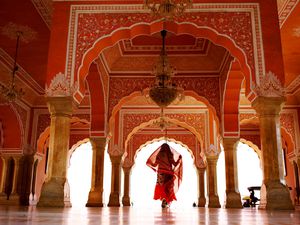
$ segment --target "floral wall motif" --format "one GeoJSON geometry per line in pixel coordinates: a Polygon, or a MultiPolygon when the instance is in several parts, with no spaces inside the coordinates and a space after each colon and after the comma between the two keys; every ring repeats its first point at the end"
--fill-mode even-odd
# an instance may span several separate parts
{"type": "MultiPolygon", "coordinates": [[[[183,88],[185,91],[190,90],[207,99],[211,105],[215,108],[217,114],[220,119],[220,97],[219,82],[219,78],[215,77],[203,78],[178,78],[174,77],[174,81],[178,86],[183,88]]],[[[140,92],[144,89],[150,87],[154,82],[154,78],[110,78],[109,101],[109,115],[110,117],[113,109],[118,103],[124,97],[128,96],[135,91],[140,92]]]]}
{"type": "MultiPolygon", "coordinates": [[[[295,126],[294,125],[296,124],[294,119],[294,115],[289,113],[281,113],[280,118],[281,127],[283,127],[291,136],[292,140],[296,140],[295,130],[295,126]]],[[[297,147],[296,145],[295,147],[297,147]]]]}
{"type": "MultiPolygon", "coordinates": [[[[159,113],[137,114],[131,113],[133,114],[125,114],[123,117],[123,146],[128,136],[133,130],[135,128],[142,124],[151,120],[156,119],[159,117],[159,113]]],[[[196,129],[196,131],[200,133],[200,134],[203,139],[204,144],[205,146],[205,114],[191,114],[185,113],[179,114],[171,114],[165,113],[165,116],[169,118],[170,119],[175,119],[181,122],[183,122],[192,127],[196,129]]]]}
{"type": "Polygon", "coordinates": [[[261,149],[261,144],[260,135],[252,134],[241,134],[240,137],[241,138],[251,142],[255,145],[260,149],[261,149]]]}
{"type": "MultiPolygon", "coordinates": [[[[121,27],[128,27],[138,23],[150,23],[154,21],[151,15],[143,13],[122,13],[124,14],[116,13],[103,13],[97,12],[93,13],[89,12],[90,13],[80,13],[78,17],[77,33],[75,37],[77,38],[76,49],[75,71],[77,72],[82,60],[83,55],[95,42],[99,38],[109,34],[121,27]]],[[[226,35],[232,38],[241,49],[246,53],[249,65],[253,70],[254,66],[253,44],[251,15],[250,12],[197,12],[193,13],[186,13],[185,17],[180,17],[174,20],[179,23],[188,21],[199,26],[204,26],[209,27],[217,31],[218,33],[226,35]]]]}
{"type": "MultiPolygon", "coordinates": [[[[198,27],[209,28],[219,34],[227,37],[233,41],[235,45],[245,53],[247,63],[253,73],[257,76],[262,76],[264,71],[264,64],[262,42],[262,33],[260,25],[260,19],[259,4],[255,3],[242,4],[238,3],[226,4],[217,4],[200,3],[193,5],[193,12],[188,12],[183,16],[175,19],[174,23],[184,23],[188,22],[198,27]],[[253,50],[255,45],[256,51],[253,50]]],[[[129,28],[136,24],[142,23],[150,24],[155,22],[148,12],[144,9],[142,4],[138,5],[106,5],[85,5],[71,5],[71,10],[67,59],[67,66],[66,70],[67,76],[72,82],[76,81],[79,68],[83,61],[83,55],[102,37],[108,36],[114,31],[120,28],[129,28]]]]}
{"type": "Polygon", "coordinates": [[[87,133],[85,134],[70,134],[69,147],[69,149],[71,149],[73,145],[74,145],[80,141],[85,139],[88,138],[89,138],[89,134],[87,133]]]}

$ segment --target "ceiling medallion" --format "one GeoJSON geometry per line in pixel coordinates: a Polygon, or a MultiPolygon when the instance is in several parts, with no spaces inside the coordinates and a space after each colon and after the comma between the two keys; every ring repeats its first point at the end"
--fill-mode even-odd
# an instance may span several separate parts
{"type": "Polygon", "coordinates": [[[153,86],[149,88],[145,94],[146,97],[151,99],[154,102],[161,108],[165,108],[176,100],[181,101],[184,97],[183,93],[183,89],[178,87],[173,83],[171,79],[175,72],[173,67],[169,64],[165,48],[165,38],[167,33],[166,29],[161,31],[162,41],[162,48],[159,59],[157,63],[153,69],[153,73],[155,76],[155,82],[153,86]]]}
{"type": "Polygon", "coordinates": [[[172,19],[175,17],[182,16],[185,10],[192,7],[192,0],[144,0],[144,3],[147,8],[151,10],[151,12],[154,16],[158,16],[163,17],[166,19],[172,19]]]}

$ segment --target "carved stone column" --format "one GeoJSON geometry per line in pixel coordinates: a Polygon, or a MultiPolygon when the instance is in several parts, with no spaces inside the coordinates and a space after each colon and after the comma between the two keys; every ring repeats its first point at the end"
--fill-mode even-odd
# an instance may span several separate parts
{"type": "Polygon", "coordinates": [[[93,137],[95,138],[90,138],[93,150],[92,176],[91,189],[89,193],[88,201],[86,205],[88,207],[103,207],[103,189],[104,167],[104,155],[106,143],[106,138],[104,137],[93,137]]]}
{"type": "Polygon", "coordinates": [[[260,208],[267,209],[294,209],[290,196],[289,189],[285,185],[281,183],[281,177],[283,173],[283,169],[281,164],[282,160],[282,156],[280,127],[279,114],[282,108],[283,104],[285,100],[283,97],[265,97],[259,96],[254,100],[252,104],[254,108],[258,114],[260,123],[260,130],[261,140],[262,156],[263,178],[263,184],[261,188],[261,193],[260,208]]]}
{"type": "Polygon", "coordinates": [[[69,148],[70,126],[70,121],[73,110],[73,101],[72,97],[68,96],[69,97],[48,97],[46,98],[49,110],[51,114],[50,135],[49,146],[48,169],[48,179],[44,183],[41,190],[41,195],[37,206],[44,206],[61,207],[70,206],[70,201],[69,197],[65,198],[65,194],[64,190],[66,181],[67,163],[67,155],[69,148]]]}
{"type": "Polygon", "coordinates": [[[225,207],[228,208],[242,208],[241,196],[240,195],[238,188],[238,183],[237,166],[236,153],[238,141],[240,139],[236,138],[224,138],[223,141],[224,152],[225,158],[225,162],[226,184],[226,192],[225,207]]]}
{"type": "Polygon", "coordinates": [[[205,192],[205,184],[204,186],[205,182],[204,175],[206,168],[204,167],[197,167],[198,174],[198,178],[199,186],[198,185],[199,190],[198,205],[198,207],[205,207],[206,203],[205,192]]]}
{"type": "Polygon", "coordinates": [[[208,207],[211,208],[221,208],[217,191],[217,177],[216,166],[219,155],[206,155],[207,165],[207,175],[208,183],[207,181],[208,198],[209,202],[208,203],[208,207]]]}
{"type": "Polygon", "coordinates": [[[21,156],[14,156],[13,159],[15,163],[13,179],[12,191],[9,197],[10,204],[17,205],[21,204],[20,203],[20,197],[17,191],[18,181],[18,176],[20,168],[20,160],[21,156]]]}
{"type": "Polygon", "coordinates": [[[6,184],[8,173],[8,165],[9,157],[5,156],[1,156],[2,162],[2,174],[1,178],[0,195],[0,203],[1,205],[5,205],[9,203],[8,202],[6,190],[6,184]]]}
{"type": "Polygon", "coordinates": [[[131,168],[133,167],[123,167],[124,175],[124,195],[122,199],[122,202],[123,206],[131,206],[130,193],[130,180],[131,168]]]}
{"type": "Polygon", "coordinates": [[[114,206],[119,207],[120,205],[120,181],[121,169],[120,162],[121,164],[122,155],[110,155],[110,157],[112,164],[111,186],[111,194],[110,194],[108,206],[114,206]]]}

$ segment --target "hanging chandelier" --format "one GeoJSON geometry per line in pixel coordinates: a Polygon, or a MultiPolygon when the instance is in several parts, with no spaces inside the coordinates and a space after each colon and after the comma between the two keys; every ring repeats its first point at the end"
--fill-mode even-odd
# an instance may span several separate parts
{"type": "Polygon", "coordinates": [[[159,59],[157,63],[153,69],[153,73],[155,76],[155,82],[153,86],[149,88],[149,93],[146,94],[146,96],[149,96],[151,100],[155,102],[158,106],[162,108],[166,107],[176,100],[176,99],[181,100],[183,99],[183,89],[178,87],[173,83],[171,79],[175,72],[173,67],[169,64],[166,52],[165,45],[165,38],[167,33],[166,29],[161,31],[162,41],[162,48],[159,59]]]}
{"type": "Polygon", "coordinates": [[[17,37],[15,54],[11,80],[8,85],[9,86],[5,86],[0,83],[0,92],[3,97],[9,102],[13,102],[14,101],[18,98],[20,98],[25,94],[22,88],[18,89],[16,88],[15,79],[16,72],[18,71],[17,60],[18,51],[20,38],[22,34],[23,33],[19,31],[17,32],[16,33],[17,37]]]}
{"type": "Polygon", "coordinates": [[[155,16],[159,16],[163,17],[167,19],[173,19],[173,17],[177,17],[183,15],[184,11],[188,8],[192,7],[192,0],[145,0],[145,6],[149,9],[150,9],[152,14],[155,16]]]}
{"type": "Polygon", "coordinates": [[[19,98],[20,98],[25,94],[22,88],[17,89],[15,80],[18,69],[17,59],[20,41],[22,40],[23,42],[28,43],[33,40],[36,39],[37,34],[36,30],[35,32],[32,28],[10,22],[1,28],[1,34],[13,40],[16,40],[16,45],[15,50],[14,61],[12,71],[12,75],[11,79],[7,85],[4,85],[0,83],[0,93],[4,99],[8,101],[8,102],[12,102],[19,98]]]}

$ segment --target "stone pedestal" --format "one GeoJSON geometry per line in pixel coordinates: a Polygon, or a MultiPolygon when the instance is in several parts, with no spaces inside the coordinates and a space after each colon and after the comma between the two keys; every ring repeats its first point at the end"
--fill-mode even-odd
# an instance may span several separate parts
{"type": "Polygon", "coordinates": [[[123,167],[124,175],[124,197],[123,195],[122,202],[123,206],[131,206],[131,202],[129,192],[130,194],[130,179],[131,167],[123,167]]]}
{"type": "Polygon", "coordinates": [[[69,148],[70,126],[70,120],[73,110],[73,101],[72,97],[49,97],[45,100],[47,100],[48,108],[51,114],[50,134],[49,145],[48,168],[47,180],[44,183],[41,190],[41,195],[39,201],[37,205],[39,207],[43,206],[50,207],[59,207],[70,206],[70,200],[68,194],[65,195],[65,189],[67,166],[67,156],[69,148]]]}
{"type": "Polygon", "coordinates": [[[226,192],[225,207],[228,208],[242,208],[242,204],[240,194],[238,190],[238,180],[237,169],[236,150],[238,142],[238,138],[224,138],[223,141],[224,152],[225,158],[225,162],[226,184],[226,192]]]}
{"type": "Polygon", "coordinates": [[[197,168],[198,174],[198,178],[199,186],[198,184],[199,189],[198,206],[199,207],[205,207],[206,203],[205,192],[205,187],[204,183],[205,185],[204,178],[205,168],[197,168]]]}
{"type": "Polygon", "coordinates": [[[208,207],[211,208],[220,208],[221,206],[219,200],[219,198],[217,192],[217,181],[216,164],[218,159],[218,155],[214,156],[206,156],[207,162],[207,175],[208,183],[207,181],[208,199],[208,207]]]}
{"type": "Polygon", "coordinates": [[[120,177],[121,167],[120,165],[122,156],[120,155],[114,155],[116,156],[110,155],[110,158],[112,163],[112,167],[111,186],[111,194],[110,194],[108,206],[111,207],[119,207],[120,205],[120,177]]]}
{"type": "Polygon", "coordinates": [[[104,137],[95,137],[90,139],[93,149],[93,153],[92,174],[92,178],[91,189],[89,193],[88,200],[86,204],[87,207],[103,207],[103,188],[104,166],[104,154],[106,143],[106,138],[104,137]]]}
{"type": "Polygon", "coordinates": [[[261,190],[261,200],[259,208],[266,209],[282,209],[286,210],[290,209],[294,209],[290,196],[289,192],[286,186],[280,182],[284,179],[283,176],[282,153],[281,155],[282,147],[281,140],[280,127],[279,114],[283,105],[285,99],[282,97],[257,97],[252,104],[254,108],[258,114],[260,123],[260,130],[261,140],[262,156],[263,178],[263,184],[261,190]]]}

